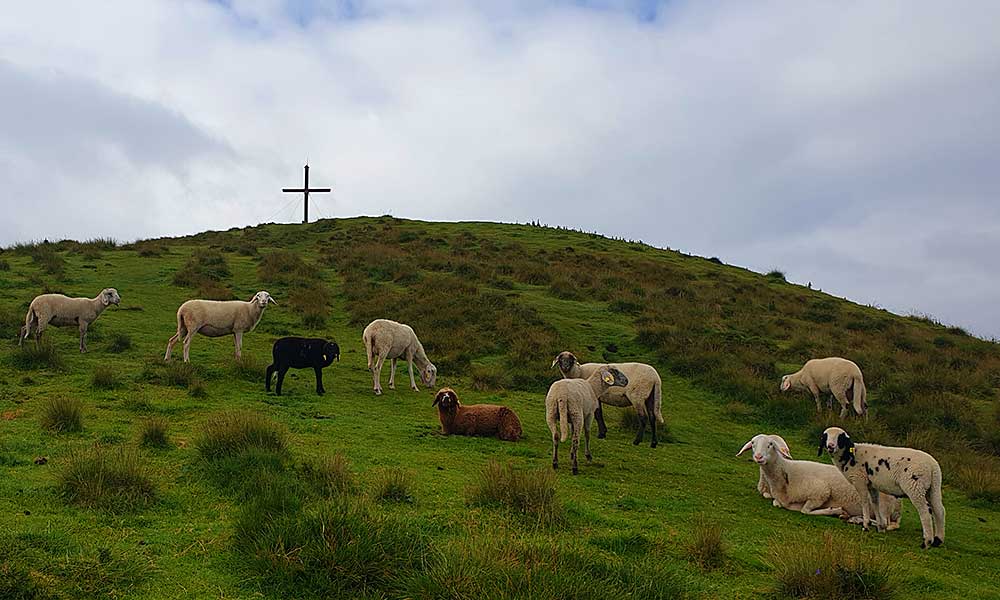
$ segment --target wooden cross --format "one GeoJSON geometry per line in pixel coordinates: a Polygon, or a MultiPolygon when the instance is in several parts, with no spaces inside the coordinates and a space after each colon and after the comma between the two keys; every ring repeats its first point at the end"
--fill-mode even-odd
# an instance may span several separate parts
{"type": "Polygon", "coordinates": [[[309,166],[307,163],[304,167],[304,186],[301,188],[283,188],[282,192],[288,192],[303,193],[304,197],[304,213],[303,224],[308,223],[308,200],[310,192],[331,192],[331,188],[309,188],[309,166]]]}

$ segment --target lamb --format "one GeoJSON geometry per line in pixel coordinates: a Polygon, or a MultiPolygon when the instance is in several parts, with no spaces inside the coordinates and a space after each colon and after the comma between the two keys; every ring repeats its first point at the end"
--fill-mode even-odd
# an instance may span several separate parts
{"type": "Polygon", "coordinates": [[[278,305],[267,291],[259,291],[248,301],[218,301],[195,299],[184,302],[177,311],[177,331],[168,342],[164,360],[169,361],[175,344],[183,337],[183,360],[188,363],[190,344],[196,332],[209,337],[219,337],[232,334],[234,338],[236,358],[241,359],[242,341],[243,334],[251,331],[257,326],[269,302],[278,305]]]}
{"type": "Polygon", "coordinates": [[[817,412],[821,411],[820,393],[830,393],[838,400],[842,407],[840,418],[845,418],[851,405],[857,415],[864,415],[867,421],[867,392],[860,368],[852,361],[837,357],[810,360],[796,373],[783,376],[780,387],[781,392],[792,390],[800,391],[807,390],[813,395],[816,404],[817,412]]]}
{"type": "Polygon", "coordinates": [[[280,397],[285,374],[289,368],[313,368],[315,373],[317,395],[323,395],[325,391],[322,380],[322,369],[332,364],[334,360],[340,361],[340,350],[338,344],[322,339],[314,338],[284,337],[275,342],[272,349],[273,363],[267,367],[265,376],[266,386],[266,391],[270,391],[272,375],[277,371],[276,394],[280,397]]]}
{"type": "MultiPolygon", "coordinates": [[[[862,522],[863,514],[862,500],[854,488],[830,465],[793,459],[787,445],[781,437],[776,435],[758,434],[745,444],[736,456],[753,447],[753,459],[759,466],[761,476],[774,506],[797,511],[809,515],[838,516],[856,524],[862,522]]],[[[890,529],[899,528],[900,505],[897,499],[886,497],[882,506],[886,522],[890,523],[890,529]]]]}
{"type": "MultiPolygon", "coordinates": [[[[757,489],[765,499],[772,499],[773,497],[766,479],[764,465],[760,465],[759,470],[759,477],[757,489]]],[[[779,435],[773,434],[766,437],[771,438],[775,443],[779,451],[784,455],[790,458],[791,454],[788,446],[785,440],[779,435]]],[[[737,455],[738,456],[750,447],[753,442],[758,436],[755,436],[751,441],[746,444],[737,455]]]]}
{"type": "Polygon", "coordinates": [[[589,462],[593,459],[590,450],[590,427],[600,404],[598,398],[610,387],[626,387],[629,382],[627,376],[614,366],[602,366],[586,379],[563,379],[553,383],[547,393],[545,402],[547,423],[552,436],[552,469],[558,469],[558,445],[560,441],[567,441],[568,427],[572,427],[573,437],[571,448],[572,471],[574,475],[578,474],[578,464],[577,457],[580,429],[584,431],[586,443],[586,457],[589,462]],[[557,418],[560,424],[561,436],[557,434],[556,425],[557,418]]]}
{"type": "Polygon", "coordinates": [[[119,306],[121,298],[116,288],[104,288],[98,296],[92,299],[86,298],[71,298],[61,294],[43,294],[34,298],[30,304],[25,319],[25,324],[20,330],[19,347],[34,330],[36,347],[45,328],[50,325],[58,327],[75,325],[79,330],[79,349],[81,353],[86,353],[86,337],[88,326],[98,318],[109,305],[119,306]]]}
{"type": "Polygon", "coordinates": [[[652,436],[651,447],[655,448],[658,444],[656,424],[664,421],[661,412],[661,399],[662,385],[660,377],[655,368],[643,363],[621,363],[606,365],[595,363],[580,364],[575,356],[571,352],[563,351],[555,357],[552,366],[558,366],[563,378],[586,379],[601,367],[612,366],[620,370],[629,379],[629,384],[624,388],[611,387],[599,397],[600,403],[595,415],[598,425],[598,439],[605,439],[607,430],[603,416],[602,404],[620,407],[634,406],[639,419],[639,428],[633,445],[642,443],[646,425],[648,419],[652,436]]]}
{"type": "Polygon", "coordinates": [[[363,330],[363,339],[368,361],[368,369],[373,373],[373,387],[376,395],[382,395],[380,379],[381,370],[385,359],[391,359],[391,370],[389,382],[390,389],[395,389],[394,382],[397,359],[405,358],[408,364],[411,387],[414,391],[419,391],[413,376],[413,365],[416,361],[421,380],[427,387],[435,386],[437,369],[428,359],[423,346],[410,326],[386,319],[375,319],[363,330]]]}
{"type": "Polygon", "coordinates": [[[844,430],[838,427],[829,427],[821,434],[818,455],[822,455],[824,448],[833,458],[834,465],[843,477],[856,489],[862,500],[864,527],[868,529],[869,516],[873,507],[877,517],[876,526],[879,531],[885,530],[885,522],[880,508],[882,492],[896,498],[908,497],[919,515],[923,534],[922,548],[941,546],[945,537],[945,510],[942,500],[942,474],[938,462],[929,454],[912,448],[890,447],[866,443],[855,444],[844,430]]]}
{"type": "Polygon", "coordinates": [[[437,405],[443,433],[470,436],[494,436],[503,441],[518,441],[523,433],[519,419],[513,410],[505,406],[486,404],[463,406],[454,390],[450,388],[442,388],[436,395],[432,407],[437,405]]]}

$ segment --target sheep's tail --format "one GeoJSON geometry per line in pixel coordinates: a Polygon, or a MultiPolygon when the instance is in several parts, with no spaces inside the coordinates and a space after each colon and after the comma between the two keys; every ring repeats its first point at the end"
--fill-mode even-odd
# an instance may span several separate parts
{"type": "Polygon", "coordinates": [[[854,390],[853,397],[854,408],[858,415],[865,415],[866,421],[868,416],[867,393],[865,384],[862,378],[855,376],[853,383],[854,390]]]}
{"type": "Polygon", "coordinates": [[[373,335],[369,335],[365,334],[367,335],[363,335],[363,341],[366,349],[367,363],[367,367],[369,371],[373,368],[374,360],[374,342],[373,335]]]}
{"type": "Polygon", "coordinates": [[[663,424],[664,420],[661,412],[662,390],[662,384],[658,382],[655,382],[650,396],[653,398],[653,405],[656,421],[663,424]]]}
{"type": "Polygon", "coordinates": [[[942,475],[940,465],[932,472],[932,480],[930,489],[928,491],[928,499],[932,513],[935,536],[943,542],[945,538],[945,510],[942,498],[942,475]]]}
{"type": "Polygon", "coordinates": [[[558,401],[558,412],[560,423],[561,441],[564,442],[568,439],[568,426],[569,414],[566,396],[561,396],[558,401]]]}

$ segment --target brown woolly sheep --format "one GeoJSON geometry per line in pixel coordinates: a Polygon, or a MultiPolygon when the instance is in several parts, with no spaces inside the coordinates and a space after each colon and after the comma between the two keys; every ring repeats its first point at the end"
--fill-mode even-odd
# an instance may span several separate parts
{"type": "Polygon", "coordinates": [[[504,441],[518,441],[522,434],[521,424],[515,412],[506,406],[486,404],[463,406],[454,390],[450,388],[442,388],[436,395],[432,407],[437,405],[443,433],[471,436],[495,436],[504,441]]]}

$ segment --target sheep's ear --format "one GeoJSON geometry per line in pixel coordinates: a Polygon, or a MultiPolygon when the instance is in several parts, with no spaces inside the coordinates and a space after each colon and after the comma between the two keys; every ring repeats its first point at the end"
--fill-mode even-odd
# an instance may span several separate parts
{"type": "Polygon", "coordinates": [[[601,374],[602,380],[609,385],[613,385],[616,380],[614,376],[608,369],[602,369],[601,374]]]}
{"type": "Polygon", "coordinates": [[[792,456],[788,447],[784,444],[778,443],[778,450],[785,458],[792,459],[792,456]]]}
{"type": "Polygon", "coordinates": [[[557,355],[552,362],[550,368],[555,368],[559,361],[559,356],[557,355]]]}
{"type": "Polygon", "coordinates": [[[434,400],[432,404],[432,407],[437,406],[439,402],[441,397],[444,392],[438,392],[436,395],[434,400]]]}
{"type": "Polygon", "coordinates": [[[821,434],[817,453],[817,457],[822,456],[823,451],[826,444],[827,435],[825,432],[821,434]]]}
{"type": "Polygon", "coordinates": [[[102,292],[101,297],[102,304],[107,307],[110,303],[109,294],[106,290],[102,292]]]}
{"type": "Polygon", "coordinates": [[[746,443],[737,454],[736,457],[740,456],[740,455],[751,447],[753,443],[753,442],[752,438],[750,441],[746,442],[746,443]]]}
{"type": "Polygon", "coordinates": [[[268,302],[278,305],[278,304],[275,299],[271,296],[269,295],[267,296],[268,302]]]}

